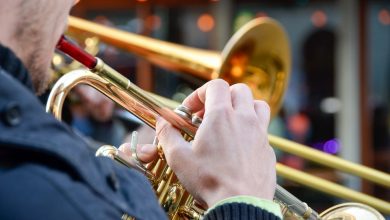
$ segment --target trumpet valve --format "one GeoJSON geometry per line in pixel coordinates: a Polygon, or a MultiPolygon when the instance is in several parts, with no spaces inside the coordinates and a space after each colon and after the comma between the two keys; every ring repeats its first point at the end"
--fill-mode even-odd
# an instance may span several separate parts
{"type": "Polygon", "coordinates": [[[180,105],[173,111],[177,114],[183,118],[187,120],[191,120],[192,118],[192,112],[187,107],[183,105],[180,105]]]}

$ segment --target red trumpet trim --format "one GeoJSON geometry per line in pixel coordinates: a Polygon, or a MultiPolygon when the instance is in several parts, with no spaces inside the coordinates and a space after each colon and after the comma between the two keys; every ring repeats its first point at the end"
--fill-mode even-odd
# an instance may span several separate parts
{"type": "Polygon", "coordinates": [[[73,44],[68,40],[67,40],[65,36],[62,36],[57,44],[56,48],[78,61],[87,67],[87,68],[92,69],[96,66],[97,62],[97,59],[93,56],[89,54],[77,46],[73,44]]]}

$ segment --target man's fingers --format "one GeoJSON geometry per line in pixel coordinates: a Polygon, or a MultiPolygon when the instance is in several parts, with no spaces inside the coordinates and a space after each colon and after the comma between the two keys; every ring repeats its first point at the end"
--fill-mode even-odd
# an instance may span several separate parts
{"type": "Polygon", "coordinates": [[[201,111],[204,109],[207,111],[213,110],[215,107],[222,106],[226,106],[231,107],[231,99],[229,87],[228,83],[226,81],[219,79],[213,80],[208,82],[201,87],[196,90],[191,94],[183,101],[183,105],[189,108],[192,112],[196,112],[201,111]]]}
{"type": "Polygon", "coordinates": [[[197,112],[203,109],[204,109],[205,97],[206,84],[201,87],[197,89],[188,96],[186,98],[183,102],[182,105],[183,105],[190,109],[191,112],[197,112]]]}
{"type": "Polygon", "coordinates": [[[139,160],[145,163],[149,163],[158,158],[157,148],[158,147],[152,144],[146,144],[144,145],[137,145],[137,149],[136,150],[137,152],[137,156],[139,160]]]}
{"type": "Polygon", "coordinates": [[[270,108],[268,104],[264,101],[256,100],[255,99],[254,104],[255,111],[260,123],[263,123],[268,127],[270,120],[270,108]]]}
{"type": "MultiPolygon", "coordinates": [[[[158,158],[157,150],[157,147],[152,144],[148,144],[142,145],[138,144],[136,148],[136,155],[137,157],[141,162],[148,163],[158,158]]],[[[133,149],[131,149],[131,144],[129,143],[123,143],[119,148],[119,150],[123,152],[126,156],[131,157],[133,156],[133,149]]]]}
{"type": "Polygon", "coordinates": [[[205,113],[204,109],[201,110],[197,112],[194,112],[194,115],[200,118],[203,118],[204,117],[204,113],[205,113]]]}
{"type": "Polygon", "coordinates": [[[168,163],[174,170],[179,169],[180,165],[186,164],[186,166],[191,164],[191,144],[184,140],[184,139],[180,132],[176,129],[169,123],[160,117],[157,122],[156,130],[159,141],[159,143],[163,148],[164,153],[168,163]]]}
{"type": "Polygon", "coordinates": [[[233,108],[236,110],[240,110],[247,111],[253,108],[253,96],[251,91],[248,86],[245,85],[245,84],[239,83],[230,87],[232,103],[233,108]]]}
{"type": "Polygon", "coordinates": [[[124,153],[125,153],[126,156],[131,157],[132,155],[131,144],[129,143],[123,143],[118,149],[124,153]]]}

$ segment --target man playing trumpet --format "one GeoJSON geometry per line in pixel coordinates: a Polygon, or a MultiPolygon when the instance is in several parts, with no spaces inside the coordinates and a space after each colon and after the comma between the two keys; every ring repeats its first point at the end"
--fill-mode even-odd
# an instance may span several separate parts
{"type": "MultiPolygon", "coordinates": [[[[86,143],[66,126],[47,114],[33,93],[41,94],[47,86],[50,75],[48,69],[57,42],[65,28],[68,14],[75,0],[0,0],[0,88],[0,219],[120,219],[124,212],[136,219],[162,219],[166,217],[155,196],[146,178],[134,170],[128,170],[107,159],[97,158],[90,154],[86,143]]],[[[221,80],[213,80],[198,89],[185,100],[183,105],[203,119],[193,142],[189,143],[184,140],[179,132],[161,117],[157,124],[157,136],[162,145],[168,163],[188,191],[209,208],[204,219],[279,219],[281,215],[278,205],[272,202],[276,185],[275,156],[266,136],[270,113],[268,105],[261,101],[254,101],[249,88],[241,83],[231,86],[221,80]]],[[[155,157],[157,151],[153,145],[145,145],[137,148],[137,156],[146,163],[155,157]]],[[[128,153],[128,148],[124,144],[121,149],[128,153]]]]}

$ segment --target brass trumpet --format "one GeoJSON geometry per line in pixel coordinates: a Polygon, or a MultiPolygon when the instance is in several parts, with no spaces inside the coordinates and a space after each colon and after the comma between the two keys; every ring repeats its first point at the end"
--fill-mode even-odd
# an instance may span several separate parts
{"type": "MultiPolygon", "coordinates": [[[[47,104],[47,111],[53,113],[59,120],[61,116],[62,105],[69,91],[75,86],[81,83],[88,84],[101,92],[135,115],[144,122],[155,129],[157,117],[162,117],[181,131],[185,139],[189,141],[193,139],[199,124],[199,118],[192,117],[192,113],[187,110],[184,106],[180,106],[173,111],[145,92],[119,73],[107,65],[101,60],[90,55],[80,50],[69,42],[63,37],[59,42],[58,49],[78,60],[91,70],[75,70],[61,77],[52,89],[47,104]]],[[[110,157],[129,167],[138,169],[148,177],[158,197],[159,201],[171,219],[200,219],[204,211],[187,191],[183,187],[179,182],[172,170],[168,166],[162,154],[159,159],[149,164],[144,165],[134,157],[132,158],[127,158],[119,151],[115,147],[109,146],[103,146],[97,150],[97,155],[110,157]]],[[[306,203],[302,202],[280,186],[276,187],[275,200],[285,207],[285,215],[292,216],[301,216],[307,219],[319,219],[318,213],[311,209],[306,203]]]]}
{"type": "MultiPolygon", "coordinates": [[[[178,128],[190,139],[196,130],[196,126],[190,122],[190,114],[183,109],[178,111],[184,118],[177,115],[164,105],[137,87],[135,87],[132,83],[99,60],[84,54],[81,59],[87,60],[86,66],[92,70],[95,74],[85,70],[79,70],[67,75],[59,81],[53,89],[47,105],[47,110],[53,112],[60,118],[62,102],[68,91],[75,85],[79,83],[85,83],[94,87],[110,97],[119,104],[153,127],[155,123],[156,116],[161,115],[178,128]]],[[[120,154],[114,149],[106,151],[113,157],[118,158],[122,158],[122,162],[142,170],[151,179],[152,185],[154,185],[161,203],[166,207],[171,218],[176,219],[182,216],[199,217],[202,212],[195,204],[191,197],[178,183],[169,167],[167,167],[164,160],[159,160],[150,165],[145,166],[136,161],[123,159],[120,154]]],[[[277,189],[276,198],[286,210],[285,216],[292,215],[304,218],[319,219],[320,217],[306,205],[287,192],[283,192],[282,189],[277,189]]],[[[343,198],[345,198],[367,203],[381,210],[386,213],[389,213],[389,204],[374,198],[362,195],[348,189],[335,187],[330,183],[324,182],[314,179],[314,184],[330,184],[330,192],[337,195],[341,191],[346,192],[343,198]]],[[[357,168],[365,172],[370,176],[378,177],[384,185],[389,184],[389,175],[378,172],[372,173],[369,168],[361,169],[361,166],[351,166],[349,162],[339,162],[336,166],[345,167],[347,171],[357,172],[352,168],[357,168]]],[[[307,174],[300,173],[278,164],[277,169],[278,173],[284,176],[296,176],[291,179],[305,178],[307,174]]],[[[282,145],[285,140],[270,136],[270,141],[274,140],[278,144],[282,145]]],[[[341,214],[338,208],[335,211],[327,214],[332,216],[341,214]]],[[[357,207],[348,204],[340,208],[344,209],[357,207]]],[[[322,154],[315,151],[316,158],[322,158],[322,154]]],[[[278,66],[287,66],[277,62],[270,62],[278,66]]],[[[301,181],[306,185],[312,186],[310,181],[301,181]]],[[[375,216],[379,219],[381,219],[380,213],[375,212],[375,216]]],[[[299,151],[299,145],[297,149],[288,143],[294,151],[299,151]]],[[[281,69],[278,67],[268,67],[268,69],[281,69]]],[[[279,88],[281,87],[269,86],[266,88],[279,88]]],[[[72,54],[76,50],[72,50],[67,52],[72,54]]],[[[328,161],[335,159],[331,155],[328,161]]],[[[253,24],[250,24],[252,28],[257,26],[253,24]]],[[[263,34],[268,37],[271,34],[263,34]]],[[[269,74],[277,74],[277,71],[269,74]]],[[[358,205],[356,206],[361,208],[364,206],[358,205]]],[[[323,219],[331,219],[329,216],[323,219]]],[[[261,25],[263,21],[256,25],[261,25]]],[[[308,153],[308,157],[313,157],[308,153]]],[[[229,60],[225,62],[234,62],[229,60]]],[[[365,208],[366,211],[371,209],[365,208]]],[[[237,38],[236,35],[232,39],[237,38]]],[[[246,70],[246,66],[242,69],[246,70]]]]}
{"type": "Polygon", "coordinates": [[[290,68],[290,57],[288,40],[284,30],[277,22],[271,19],[256,19],[248,23],[237,31],[226,45],[222,52],[201,50],[166,42],[130,33],[107,27],[75,17],[69,17],[69,31],[73,33],[88,33],[98,37],[102,41],[135,54],[146,59],[156,65],[178,72],[185,72],[197,77],[207,80],[221,78],[232,84],[239,82],[245,83],[250,87],[255,98],[267,101],[271,108],[271,114],[275,115],[278,111],[283,98],[284,93],[288,83],[290,68]]]}

